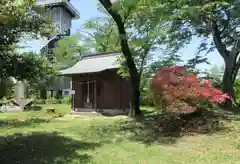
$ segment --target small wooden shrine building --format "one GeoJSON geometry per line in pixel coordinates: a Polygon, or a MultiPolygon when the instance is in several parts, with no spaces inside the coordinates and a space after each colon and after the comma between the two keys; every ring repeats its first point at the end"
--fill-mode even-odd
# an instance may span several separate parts
{"type": "Polygon", "coordinates": [[[70,76],[72,79],[72,88],[75,93],[72,97],[73,97],[72,105],[75,112],[90,112],[94,111],[99,112],[113,112],[126,111],[130,108],[131,92],[131,86],[130,81],[122,77],[117,74],[118,69],[120,66],[117,61],[122,53],[116,52],[107,52],[105,53],[94,54],[83,56],[80,61],[70,68],[61,71],[61,75],[70,76]]]}

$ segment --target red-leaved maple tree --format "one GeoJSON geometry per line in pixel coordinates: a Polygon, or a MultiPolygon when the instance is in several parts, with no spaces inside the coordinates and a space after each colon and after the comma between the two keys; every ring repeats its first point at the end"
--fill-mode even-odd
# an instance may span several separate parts
{"type": "Polygon", "coordinates": [[[221,91],[213,87],[212,86],[210,81],[206,80],[202,80],[198,78],[195,74],[184,71],[184,67],[177,66],[175,67],[170,67],[164,68],[157,72],[153,78],[150,82],[150,87],[152,91],[157,105],[163,104],[167,111],[171,112],[188,111],[193,111],[200,107],[201,102],[209,102],[213,104],[220,103],[225,101],[231,98],[226,94],[221,91]]]}

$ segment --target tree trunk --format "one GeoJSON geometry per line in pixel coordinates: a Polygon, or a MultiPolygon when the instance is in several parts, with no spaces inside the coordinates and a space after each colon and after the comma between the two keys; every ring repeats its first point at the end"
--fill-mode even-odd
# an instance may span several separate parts
{"type": "Polygon", "coordinates": [[[132,90],[131,106],[130,108],[129,115],[131,117],[133,117],[137,115],[141,115],[140,104],[140,80],[139,78],[133,79],[135,78],[131,78],[132,90]]]}
{"type": "Polygon", "coordinates": [[[6,80],[0,79],[0,99],[1,99],[6,96],[6,94],[7,90],[6,92],[7,89],[5,81],[6,80]]]}
{"type": "MultiPolygon", "coordinates": [[[[217,49],[219,53],[223,58],[225,63],[225,68],[222,83],[222,91],[232,97],[233,100],[235,100],[234,82],[235,82],[237,71],[238,73],[239,68],[239,64],[236,64],[237,57],[239,52],[238,49],[238,47],[234,47],[237,45],[234,45],[231,51],[228,50],[226,46],[223,42],[221,36],[221,31],[220,31],[216,21],[212,21],[212,32],[213,40],[217,49]]],[[[225,105],[228,107],[229,107],[233,106],[232,101],[228,100],[225,105]]]]}
{"type": "Polygon", "coordinates": [[[139,74],[134,61],[130,48],[128,44],[128,39],[124,24],[124,22],[121,16],[118,12],[118,11],[114,9],[110,0],[99,0],[99,1],[111,16],[115,22],[117,26],[119,33],[120,43],[121,45],[121,49],[126,60],[127,65],[129,70],[132,87],[132,94],[131,107],[128,115],[133,117],[137,115],[141,114],[140,107],[139,109],[140,99],[140,81],[139,74]]]}
{"type": "MultiPolygon", "coordinates": [[[[235,100],[234,81],[235,81],[232,76],[233,76],[234,67],[232,66],[234,65],[232,61],[230,60],[225,60],[225,68],[223,77],[222,82],[222,91],[232,97],[233,100],[235,100]]],[[[225,103],[226,108],[227,107],[231,107],[233,105],[231,100],[230,102],[230,100],[225,103]]]]}
{"type": "Polygon", "coordinates": [[[223,89],[222,87],[223,92],[228,94],[229,95],[234,99],[235,98],[234,89],[234,85],[232,81],[232,76],[230,72],[229,74],[229,70],[225,69],[222,82],[223,82],[223,87],[222,85],[223,89]]]}

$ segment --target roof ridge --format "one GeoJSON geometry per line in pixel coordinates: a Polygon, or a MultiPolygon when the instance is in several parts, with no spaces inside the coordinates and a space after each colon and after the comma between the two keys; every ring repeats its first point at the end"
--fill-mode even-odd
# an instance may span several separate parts
{"type": "Polygon", "coordinates": [[[79,60],[76,64],[71,67],[64,70],[61,70],[61,74],[64,75],[64,74],[67,75],[75,74],[88,73],[100,72],[105,70],[114,69],[121,67],[119,63],[117,62],[118,60],[118,56],[122,55],[120,54],[122,53],[116,52],[112,53],[108,52],[107,53],[93,54],[90,55],[92,56],[88,56],[84,58],[81,59],[83,60],[79,60]]]}
{"type": "Polygon", "coordinates": [[[49,0],[51,1],[47,0],[49,1],[37,1],[37,5],[44,5],[49,6],[62,5],[68,10],[70,11],[73,16],[73,19],[79,19],[80,15],[79,11],[75,8],[77,7],[74,7],[70,1],[66,0],[49,0]]]}

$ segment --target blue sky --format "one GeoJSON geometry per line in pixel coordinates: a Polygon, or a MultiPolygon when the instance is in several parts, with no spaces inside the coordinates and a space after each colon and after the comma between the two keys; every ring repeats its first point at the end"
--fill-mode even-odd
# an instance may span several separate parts
{"type": "MultiPolygon", "coordinates": [[[[98,0],[71,0],[71,3],[77,8],[80,13],[80,19],[76,20],[73,20],[72,24],[72,28],[71,30],[72,34],[76,32],[87,20],[93,17],[99,16],[101,15],[97,10],[97,4],[98,0]]],[[[191,44],[183,48],[180,53],[184,60],[187,60],[192,58],[196,51],[197,47],[199,43],[197,39],[194,39],[191,44]]],[[[210,63],[213,65],[217,65],[219,66],[223,65],[223,61],[221,57],[219,56],[218,52],[215,51],[207,55],[208,58],[210,63]]],[[[38,41],[30,41],[25,43],[25,44],[29,47],[24,50],[36,51],[37,53],[40,49],[40,46],[38,41]]],[[[203,64],[198,66],[201,69],[206,69],[210,67],[212,67],[208,65],[203,64]]]]}

